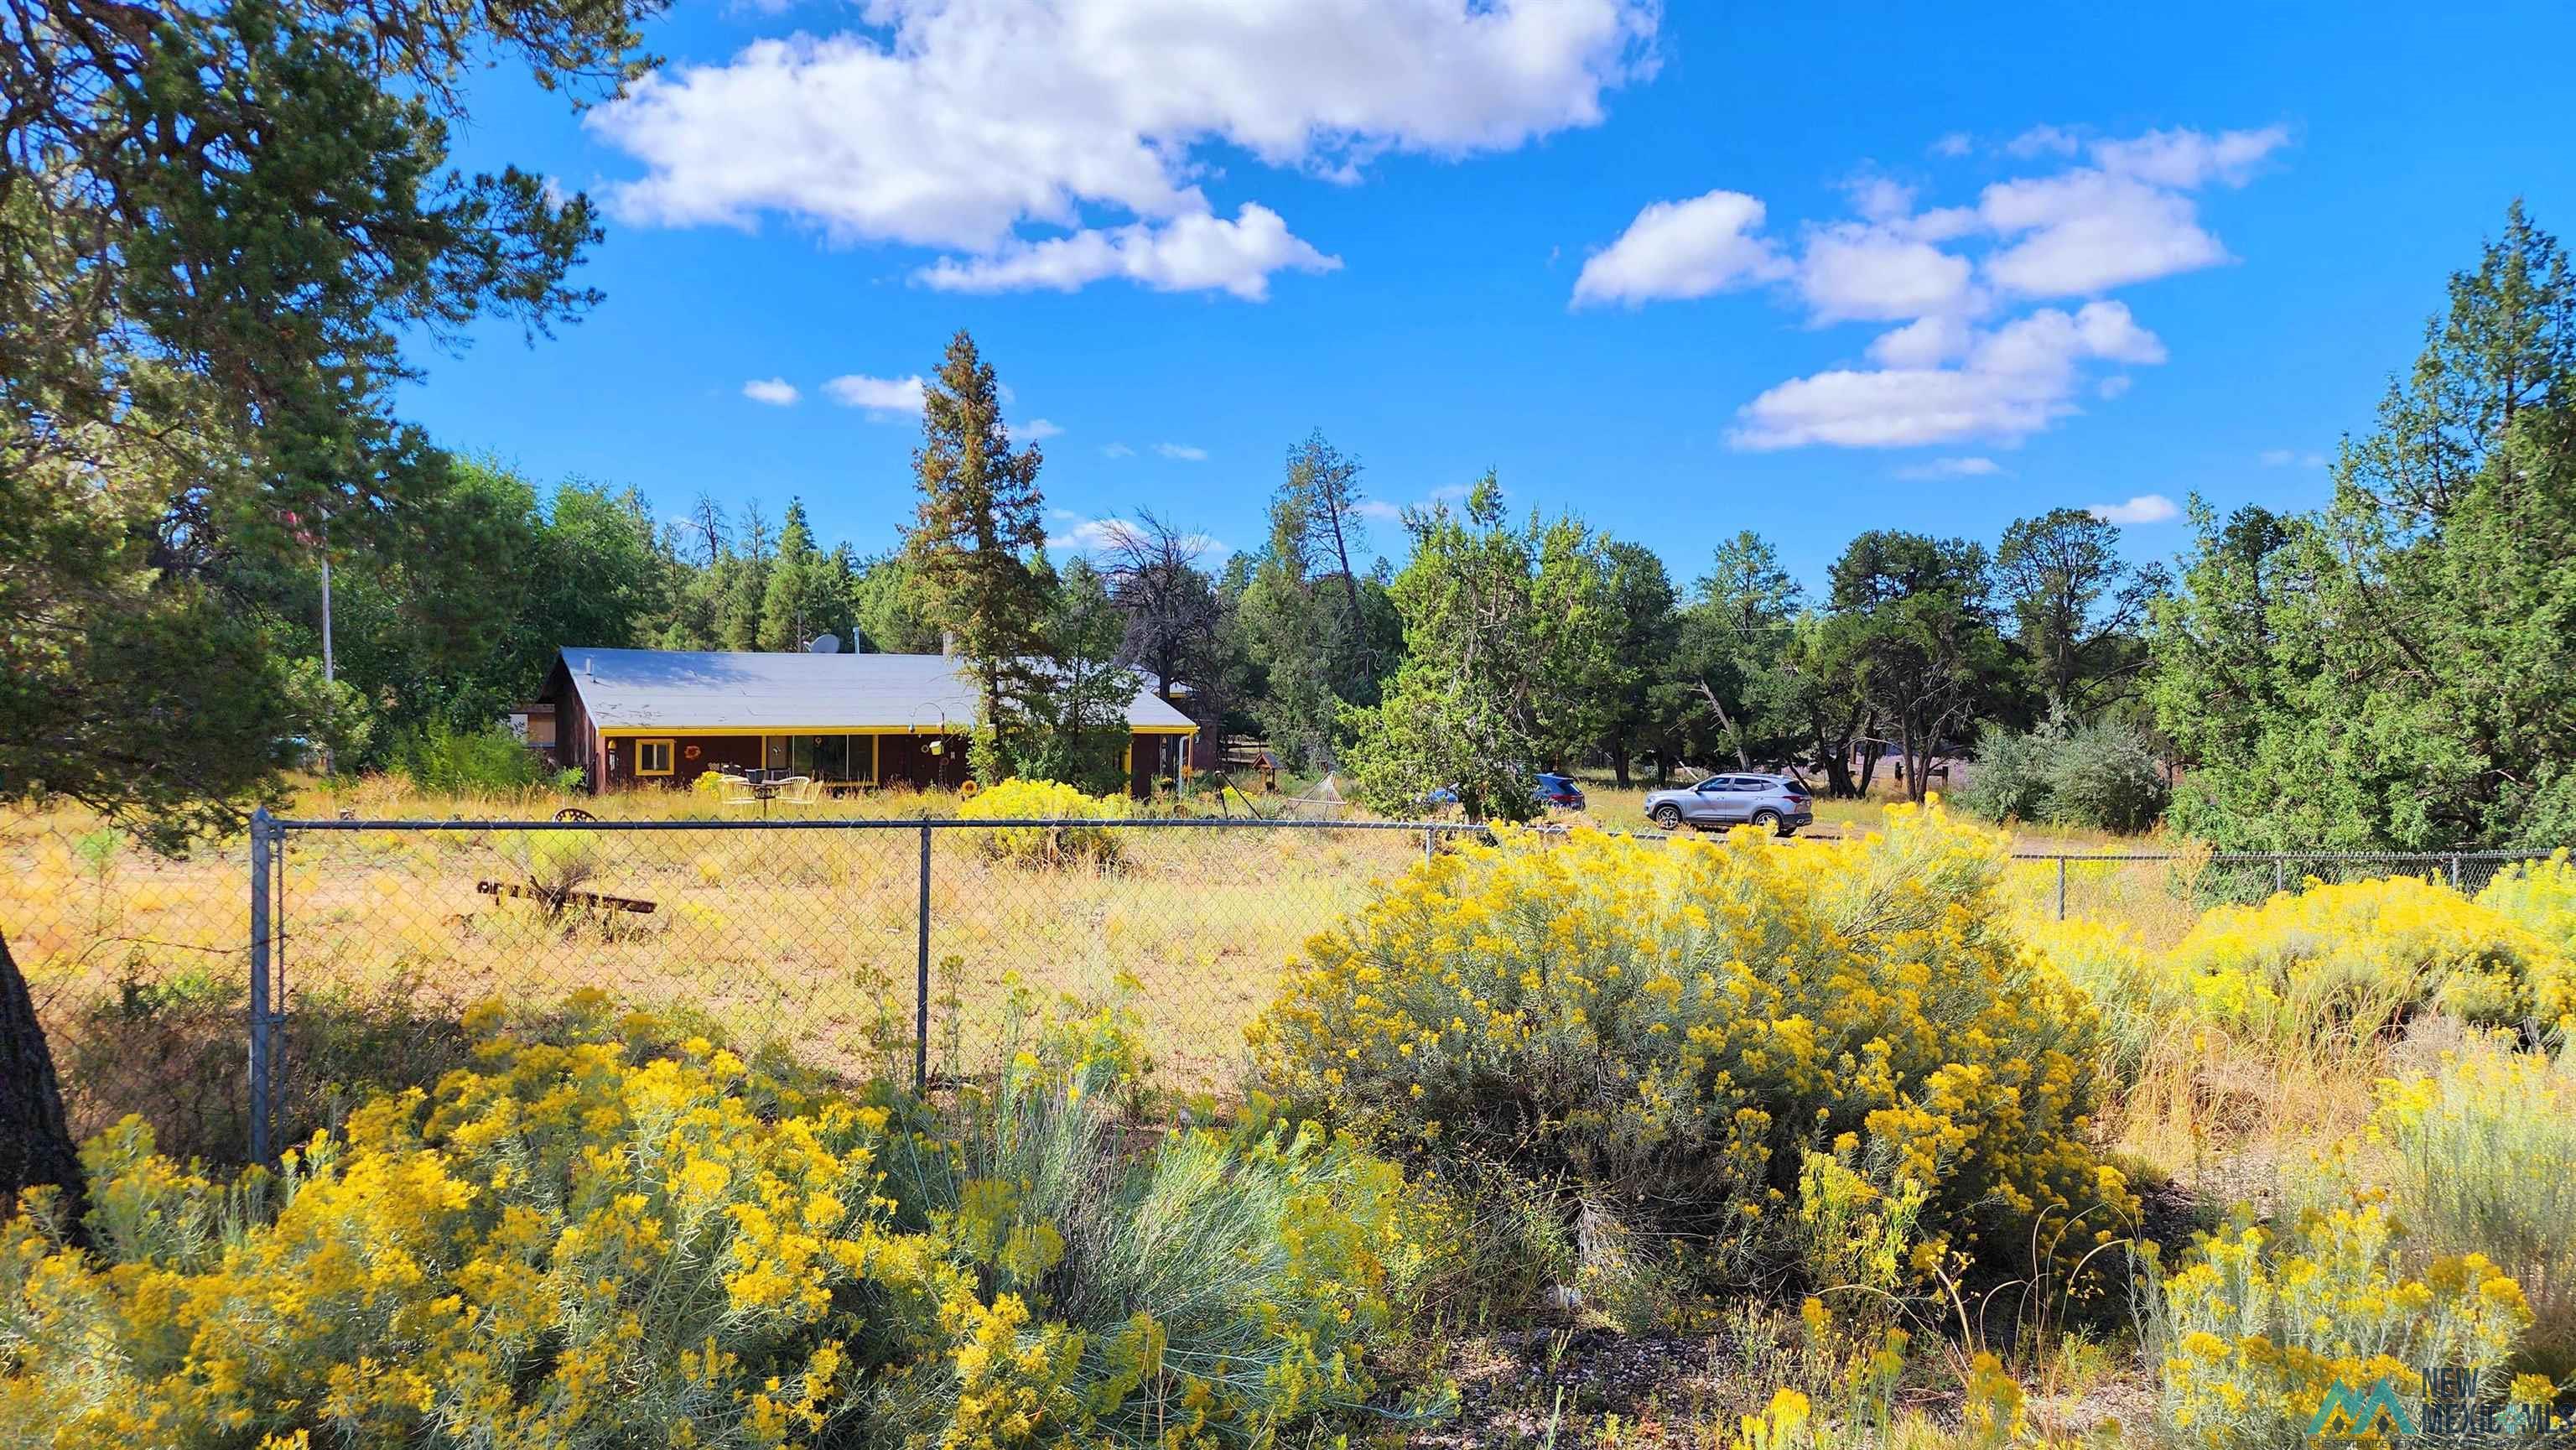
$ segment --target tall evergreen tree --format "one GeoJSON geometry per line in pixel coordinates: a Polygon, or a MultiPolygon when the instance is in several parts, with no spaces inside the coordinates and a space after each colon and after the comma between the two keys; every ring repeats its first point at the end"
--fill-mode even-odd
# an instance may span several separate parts
{"type": "Polygon", "coordinates": [[[1015,446],[1002,419],[998,381],[967,333],[960,330],[925,390],[922,445],[913,455],[921,501],[907,544],[907,558],[921,581],[931,616],[951,638],[974,679],[987,732],[978,732],[975,769],[987,781],[998,777],[1022,723],[1015,708],[1037,688],[1051,599],[1039,572],[1045,543],[1038,476],[1043,456],[1036,445],[1015,446]]]}
{"type": "Polygon", "coordinates": [[[719,648],[736,651],[759,650],[762,621],[775,554],[776,532],[757,498],[741,505],[737,549],[720,561],[716,569],[716,622],[719,648]]]}
{"type": "Polygon", "coordinates": [[[1057,577],[1045,633],[1046,668],[1035,689],[1018,704],[1027,727],[1013,756],[1018,775],[1065,781],[1098,795],[1126,789],[1119,762],[1129,739],[1128,710],[1141,685],[1136,674],[1120,657],[1129,622],[1112,598],[1106,579],[1086,559],[1076,556],[1057,577]]]}
{"type": "Polygon", "coordinates": [[[1360,465],[1334,448],[1319,431],[1289,450],[1283,482],[1271,501],[1269,542],[1238,599],[1237,618],[1244,647],[1266,680],[1258,717],[1274,751],[1298,765],[1327,769],[1335,759],[1340,712],[1346,705],[1373,706],[1400,650],[1403,626],[1387,594],[1384,564],[1363,575],[1355,563],[1366,542],[1358,511],[1360,465]]]}
{"type": "Polygon", "coordinates": [[[1848,672],[1880,722],[1895,733],[1910,799],[1924,799],[1930,760],[1944,748],[1962,741],[2004,680],[2009,660],[1993,623],[1987,555],[1977,543],[1895,531],[1871,531],[1857,537],[1833,567],[1830,611],[1816,660],[1829,669],[1848,672]]]}
{"type": "Polygon", "coordinates": [[[2085,510],[2063,507],[2009,524],[1994,558],[1994,573],[2035,693],[2044,709],[2083,717],[2131,690],[2146,661],[2143,631],[2151,601],[2170,584],[2162,566],[2132,567],[2118,554],[2118,527],[2085,510]]]}
{"type": "Polygon", "coordinates": [[[1536,810],[1534,773],[1594,741],[1603,727],[1618,633],[1601,539],[1570,518],[1515,527],[1505,520],[1500,486],[1490,472],[1470,492],[1462,515],[1441,506],[1406,516],[1415,552],[1391,591],[1405,624],[1405,653],[1380,706],[1347,709],[1347,763],[1363,800],[1389,813],[1415,808],[1430,791],[1451,789],[1471,816],[1525,819],[1536,810]]]}
{"type": "Polygon", "coordinates": [[[846,582],[833,556],[817,548],[801,499],[791,499],[780,530],[777,556],[770,566],[763,594],[757,639],[760,649],[775,652],[802,650],[818,635],[829,633],[847,647],[854,632],[846,582]]]}
{"type": "MultiPolygon", "coordinates": [[[[636,27],[655,0],[455,5],[288,0],[273,4],[145,7],[115,0],[0,6],[0,540],[0,798],[47,791],[91,805],[167,848],[237,824],[246,805],[273,789],[297,720],[288,669],[226,580],[317,548],[428,558],[448,461],[394,413],[406,337],[447,340],[489,316],[541,333],[592,301],[568,276],[597,232],[586,200],[555,201],[534,173],[459,174],[447,166],[447,123],[463,113],[457,77],[470,60],[524,59],[542,81],[611,90],[642,69],[636,27]]],[[[37,1181],[79,1192],[47,1052],[21,978],[0,938],[0,1200],[37,1181]]]]}
{"type": "Polygon", "coordinates": [[[2576,526],[2576,281],[2558,241],[2531,224],[2518,202],[2472,268],[2457,273],[2413,369],[2390,384],[2373,431],[2341,450],[2332,504],[2318,514],[2281,518],[2245,513],[2222,530],[2205,508],[2179,594],[2156,612],[2151,697],[2159,724],[2189,765],[2170,817],[2183,828],[2227,847],[2390,849],[2545,846],[2576,839],[2576,693],[2576,526]]]}

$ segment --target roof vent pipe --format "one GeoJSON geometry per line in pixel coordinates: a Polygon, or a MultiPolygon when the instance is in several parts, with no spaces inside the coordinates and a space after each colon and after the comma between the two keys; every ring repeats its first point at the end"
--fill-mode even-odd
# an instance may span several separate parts
{"type": "Polygon", "coordinates": [[[941,633],[941,653],[943,657],[953,657],[956,653],[956,637],[953,630],[943,629],[941,633]]]}

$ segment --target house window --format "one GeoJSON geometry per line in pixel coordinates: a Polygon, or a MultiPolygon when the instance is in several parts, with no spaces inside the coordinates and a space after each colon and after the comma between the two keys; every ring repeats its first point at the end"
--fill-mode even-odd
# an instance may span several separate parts
{"type": "Polygon", "coordinates": [[[636,742],[636,774],[640,777],[674,775],[674,741],[670,739],[641,739],[636,742]]]}

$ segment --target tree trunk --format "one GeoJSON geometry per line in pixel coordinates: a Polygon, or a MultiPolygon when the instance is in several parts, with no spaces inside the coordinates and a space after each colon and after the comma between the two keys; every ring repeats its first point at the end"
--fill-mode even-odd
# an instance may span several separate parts
{"type": "Polygon", "coordinates": [[[1817,762],[1827,777],[1827,794],[1834,799],[1849,799],[1857,795],[1850,770],[1850,739],[1848,734],[1838,740],[1829,736],[1821,720],[1810,715],[1814,730],[1817,762]]]}
{"type": "Polygon", "coordinates": [[[1900,747],[1903,764],[1904,782],[1909,800],[1917,804],[1924,802],[1928,786],[1928,761],[1924,746],[1918,733],[1911,723],[1900,725],[1900,747]]]}
{"type": "Polygon", "coordinates": [[[1625,730],[1615,732],[1609,743],[1615,782],[1621,790],[1631,787],[1630,763],[1625,730]]]}
{"type": "Polygon", "coordinates": [[[1714,692],[1702,679],[1694,682],[1705,700],[1717,717],[1732,743],[1740,770],[1748,771],[1752,769],[1746,750],[1744,738],[1714,692]]]}
{"type": "Polygon", "coordinates": [[[9,952],[5,934],[0,934],[0,1212],[9,1208],[22,1190],[43,1185],[58,1185],[68,1220],[75,1223],[86,1206],[76,1145],[71,1140],[53,1060],[23,975],[9,952]]]}

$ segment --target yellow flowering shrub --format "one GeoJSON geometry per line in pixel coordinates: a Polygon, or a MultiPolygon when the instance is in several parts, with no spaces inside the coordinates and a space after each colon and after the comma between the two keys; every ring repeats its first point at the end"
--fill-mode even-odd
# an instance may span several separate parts
{"type": "Polygon", "coordinates": [[[2103,1041],[2124,1073],[2135,1071],[2147,1055],[2150,1045],[2177,1006],[2189,1006],[2189,998],[2175,991],[2176,983],[2131,927],[2078,917],[2061,920],[2023,920],[2018,929],[2033,951],[2050,963],[2093,1002],[2101,1021],[2103,1041]]]}
{"type": "Polygon", "coordinates": [[[2542,861],[2512,863],[2500,869],[2476,898],[2477,904],[2518,923],[2566,953],[2576,953],[2576,864],[2567,848],[2561,848],[2542,861]]]}
{"type": "Polygon", "coordinates": [[[2535,1319],[2524,1346],[2527,1357],[2558,1376],[2576,1370],[2576,1055],[2517,1051],[2509,1033],[2491,1033],[2474,1038],[2428,1073],[2379,1083],[2380,1104],[2359,1155],[2365,1177],[2384,1188],[2418,1258],[2477,1249],[2495,1259],[2525,1287],[2535,1319]]]}
{"type": "Polygon", "coordinates": [[[978,1148],[1018,1136],[987,1121],[951,1138],[925,1105],[877,1088],[855,1098],[769,1078],[701,1039],[646,1058],[605,1032],[558,1043],[521,1039],[493,1014],[481,1061],[424,1092],[379,1096],[268,1175],[220,1186],[153,1153],[150,1133],[133,1123],[90,1144],[92,1246],[74,1247],[37,1209],[0,1225],[0,1445],[127,1445],[717,1446],[896,1443],[954,1449],[1164,1438],[1170,1445],[1267,1443],[1287,1421],[1370,1396],[1359,1345],[1385,1323],[1381,1262],[1402,1185],[1394,1169],[1310,1128],[1181,1135],[1139,1156],[1096,1108],[1136,1059],[1123,1049],[1061,1053],[1115,1037],[1100,1029],[1058,1040],[1007,1073],[1001,1095],[1046,1105],[1021,1121],[1077,1151],[1057,1156],[978,1148]]]}
{"type": "MultiPolygon", "coordinates": [[[[959,820],[1024,820],[1073,821],[1124,818],[1128,802],[1117,796],[1094,797],[1062,782],[1013,778],[984,789],[960,804],[957,813],[959,820]]],[[[1045,867],[1081,862],[1106,866],[1117,863],[1122,852],[1114,830],[1076,825],[996,827],[976,834],[978,847],[986,856],[1023,865],[1045,867]]]]}
{"type": "Polygon", "coordinates": [[[2474,1023],[2518,1024],[2537,1015],[2547,1021],[2576,1008],[2576,978],[2563,951],[2524,927],[2434,881],[2397,877],[2340,884],[2309,883],[2302,892],[2277,894],[2259,907],[2223,906],[2211,910],[2169,954],[2166,964],[2203,1014],[2278,1043],[2369,1037],[2421,1010],[2437,1008],[2474,1023]]]}
{"type": "Polygon", "coordinates": [[[1250,1036],[1260,1087],[1413,1155],[1491,1160],[1623,1205],[1644,1227],[1709,1234],[1763,1268],[1782,1262],[1804,1153],[1851,1134],[1850,1148],[1923,1189],[1921,1265],[1949,1250],[2028,1256],[2033,1225],[2048,1214],[2042,1248],[2087,1249],[2135,1210],[2127,1187],[2082,1141],[2098,1078],[2096,1021],[2085,999],[2001,925],[2002,838],[1950,820],[1939,809],[1894,811],[1883,835],[1785,848],[1745,832],[1720,843],[1641,841],[1579,830],[1560,842],[1524,833],[1446,853],[1390,886],[1357,916],[1314,938],[1250,1036]],[[2081,1245],[2055,1243],[2080,1216],[2081,1245]]]}
{"type": "MultiPolygon", "coordinates": [[[[2519,1284],[2480,1254],[2442,1256],[2412,1277],[2402,1267],[2397,1227],[2376,1202],[2306,1213],[2279,1238],[2259,1226],[2238,1225],[2205,1241],[2186,1268],[2163,1282],[2149,1304],[2153,1346],[2160,1360],[2158,1416],[2173,1442],[2222,1450],[2299,1445],[2337,1383],[2364,1394],[2384,1378],[2412,1408],[2423,1393],[2425,1365],[2474,1370],[2481,1392],[2501,1400],[2506,1382],[2498,1372],[2512,1354],[2531,1317],[2519,1284]]],[[[2365,1432],[2347,1443],[2386,1445],[2392,1442],[2364,1427],[2337,1425],[2330,1428],[2365,1432]]]]}

